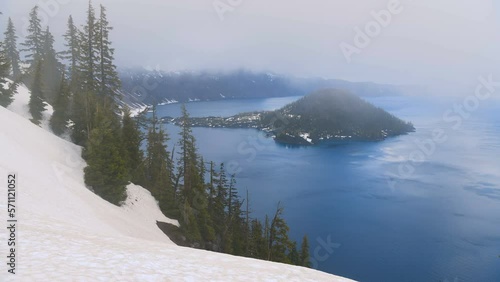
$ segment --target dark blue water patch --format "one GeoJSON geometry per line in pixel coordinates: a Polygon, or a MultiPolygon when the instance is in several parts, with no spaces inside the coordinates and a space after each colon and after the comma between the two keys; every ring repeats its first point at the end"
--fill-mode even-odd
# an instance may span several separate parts
{"type": "MultiPolygon", "coordinates": [[[[238,163],[242,171],[237,175],[238,187],[242,196],[249,190],[253,217],[263,219],[265,215],[273,213],[279,200],[285,207],[285,215],[291,230],[291,238],[300,242],[304,233],[309,236],[312,252],[322,245],[317,241],[329,239],[339,245],[319,266],[320,270],[363,281],[461,281],[500,281],[500,244],[499,238],[500,209],[495,188],[500,187],[500,170],[496,170],[500,148],[499,106],[485,108],[487,112],[477,115],[457,131],[448,130],[449,140],[439,145],[434,153],[416,167],[414,174],[406,178],[397,175],[398,166],[405,162],[404,158],[417,148],[414,141],[429,138],[433,129],[449,126],[441,120],[443,112],[454,104],[447,100],[442,103],[409,97],[378,99],[377,105],[401,117],[409,117],[419,128],[417,132],[379,142],[349,143],[336,146],[321,146],[290,148],[278,145],[272,140],[259,140],[265,145],[263,149],[249,146],[249,142],[259,136],[257,131],[244,129],[213,129],[197,128],[193,130],[200,151],[207,161],[238,163]],[[387,184],[391,176],[399,184],[393,189],[387,184]],[[249,154],[241,148],[254,149],[255,155],[249,154]]],[[[217,112],[229,104],[214,102],[204,104],[203,109],[193,115],[217,112]]],[[[231,111],[240,112],[252,107],[257,111],[261,102],[252,101],[250,106],[243,101],[232,104],[231,111]]],[[[173,140],[169,141],[170,150],[176,141],[178,128],[166,126],[173,140]]]]}

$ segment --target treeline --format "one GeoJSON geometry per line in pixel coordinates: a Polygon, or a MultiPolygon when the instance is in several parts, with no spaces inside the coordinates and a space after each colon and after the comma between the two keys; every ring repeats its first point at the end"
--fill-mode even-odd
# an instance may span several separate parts
{"type": "Polygon", "coordinates": [[[198,151],[189,121],[189,114],[183,105],[179,126],[181,127],[177,143],[170,151],[165,144],[169,137],[154,107],[151,117],[139,116],[137,124],[145,126],[145,140],[146,148],[143,159],[137,146],[133,146],[139,164],[135,169],[133,182],[148,188],[157,200],[163,213],[170,217],[179,219],[182,232],[190,246],[210,250],[232,254],[305,266],[310,266],[308,240],[305,236],[300,247],[288,237],[289,228],[283,217],[283,207],[279,204],[274,215],[266,218],[265,223],[250,217],[250,206],[248,196],[244,199],[239,196],[234,175],[228,175],[224,165],[205,161],[198,151]]]}
{"type": "Polygon", "coordinates": [[[24,59],[21,64],[15,28],[10,18],[0,54],[0,82],[5,84],[7,77],[15,82],[1,88],[0,102],[6,107],[12,100],[15,85],[22,82],[29,86],[31,97],[29,104],[32,122],[39,125],[48,103],[53,106],[54,112],[50,120],[50,126],[56,135],[70,137],[74,143],[83,146],[82,155],[87,163],[84,176],[86,185],[104,199],[118,206],[126,199],[126,185],[132,182],[147,188],[158,202],[161,210],[165,215],[179,220],[181,232],[191,246],[231,254],[305,266],[310,266],[308,240],[305,236],[300,247],[288,237],[289,228],[283,217],[283,207],[279,204],[274,215],[266,218],[265,223],[250,217],[248,197],[243,200],[238,194],[234,175],[227,175],[224,165],[205,161],[199,153],[188,121],[189,115],[183,105],[180,139],[172,149],[167,147],[168,135],[154,108],[151,116],[145,112],[136,118],[132,117],[129,108],[119,106],[121,83],[114,64],[114,50],[108,35],[112,29],[107,19],[105,6],[100,5],[98,16],[90,1],[84,26],[77,26],[70,15],[68,20],[67,31],[64,35],[66,50],[59,52],[54,51],[54,39],[48,27],[42,28],[37,5],[30,12],[26,41],[21,43],[24,59]]]}

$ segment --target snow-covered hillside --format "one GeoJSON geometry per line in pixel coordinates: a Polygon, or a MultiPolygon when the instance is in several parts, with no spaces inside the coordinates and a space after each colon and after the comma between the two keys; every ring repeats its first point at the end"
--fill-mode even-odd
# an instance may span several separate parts
{"type": "MultiPolygon", "coordinates": [[[[28,104],[30,99],[30,92],[28,88],[22,84],[17,87],[17,92],[11,105],[9,105],[8,109],[28,119],[28,120],[32,118],[30,113],[28,104]]],[[[49,131],[51,131],[49,126],[49,122],[50,118],[53,113],[53,109],[51,105],[46,102],[46,109],[43,113],[43,117],[41,123],[41,127],[49,131]]],[[[13,81],[7,80],[11,83],[13,81]]]]}
{"type": "Polygon", "coordinates": [[[0,206],[2,223],[7,226],[7,173],[16,173],[18,177],[17,200],[17,253],[16,276],[6,272],[7,231],[5,227],[0,228],[0,249],[3,259],[0,274],[0,281],[352,281],[309,269],[175,246],[156,226],[156,220],[177,224],[163,215],[149,192],[136,185],[128,185],[128,197],[124,206],[117,207],[101,199],[86,188],[83,181],[84,162],[80,156],[81,148],[55,136],[46,130],[34,125],[27,118],[26,105],[30,95],[25,87],[21,86],[15,102],[9,108],[17,114],[0,106],[0,183],[1,187],[0,206]]]}

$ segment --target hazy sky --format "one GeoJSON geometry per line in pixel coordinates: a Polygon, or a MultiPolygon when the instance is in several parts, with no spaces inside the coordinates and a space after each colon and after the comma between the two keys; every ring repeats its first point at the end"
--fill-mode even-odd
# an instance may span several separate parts
{"type": "MultiPolygon", "coordinates": [[[[111,35],[116,51],[116,59],[119,66],[142,66],[166,70],[231,69],[243,68],[304,76],[316,76],[347,79],[354,81],[369,81],[398,84],[447,85],[473,85],[480,75],[492,74],[500,79],[500,0],[401,0],[399,5],[389,3],[395,0],[309,0],[305,1],[273,0],[93,0],[95,8],[100,4],[107,6],[109,19],[114,29],[111,35]],[[392,13],[390,22],[380,29],[380,33],[375,29],[369,44],[358,49],[348,62],[339,46],[343,42],[355,47],[355,28],[364,29],[374,18],[371,11],[387,10],[389,5],[397,5],[397,14],[392,13]],[[214,3],[221,9],[227,8],[226,13],[216,11],[214,3]]],[[[0,29],[4,30],[7,16],[12,17],[20,34],[25,28],[29,9],[38,3],[58,41],[58,47],[63,43],[57,36],[64,32],[67,18],[71,13],[79,24],[83,24],[87,0],[1,0],[0,29]],[[59,3],[57,8],[42,8],[48,4],[59,3]]]]}

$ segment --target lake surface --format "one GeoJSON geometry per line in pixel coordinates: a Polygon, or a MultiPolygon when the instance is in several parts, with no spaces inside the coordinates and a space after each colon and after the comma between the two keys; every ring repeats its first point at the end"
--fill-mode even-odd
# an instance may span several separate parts
{"type": "MultiPolygon", "coordinates": [[[[303,235],[307,233],[311,244],[311,254],[318,269],[361,281],[482,281],[500,281],[500,101],[484,101],[458,125],[457,119],[447,122],[442,116],[457,103],[462,103],[462,98],[443,98],[429,102],[425,98],[403,97],[380,97],[367,100],[406,120],[412,121],[417,129],[415,133],[378,142],[337,143],[315,147],[289,147],[277,144],[257,131],[249,129],[219,129],[197,128],[193,130],[199,148],[206,160],[227,163],[236,174],[241,196],[248,188],[254,217],[263,218],[266,214],[272,214],[279,200],[283,203],[292,238],[300,242],[303,235]]],[[[192,116],[227,116],[246,111],[276,109],[299,97],[220,101],[191,103],[186,106],[192,116]]],[[[158,107],[159,116],[178,116],[180,112],[178,103],[158,107]]],[[[178,128],[168,125],[167,129],[172,138],[170,145],[176,141],[178,128]]]]}

